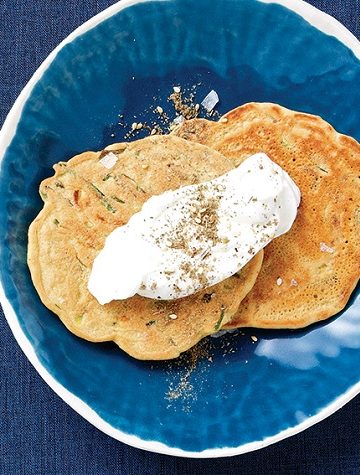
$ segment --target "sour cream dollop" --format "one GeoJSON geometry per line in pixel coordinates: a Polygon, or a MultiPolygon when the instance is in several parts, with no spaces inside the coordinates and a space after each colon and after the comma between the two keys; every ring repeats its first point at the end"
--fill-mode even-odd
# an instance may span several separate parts
{"type": "Polygon", "coordinates": [[[245,160],[240,166],[213,180],[201,184],[187,186],[152,197],[144,204],[141,211],[132,216],[127,224],[117,228],[106,238],[105,245],[94,261],[87,288],[101,305],[114,300],[125,299],[137,294],[154,299],[171,300],[187,296],[222,281],[239,271],[250,259],[273,239],[289,231],[295,219],[300,201],[300,191],[288,174],[264,153],[258,153],[245,160]]]}

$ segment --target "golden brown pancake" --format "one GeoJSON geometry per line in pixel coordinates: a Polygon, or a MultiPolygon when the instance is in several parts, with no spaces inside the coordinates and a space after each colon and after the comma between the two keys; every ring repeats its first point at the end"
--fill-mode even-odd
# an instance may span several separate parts
{"type": "Polygon", "coordinates": [[[205,336],[217,331],[234,315],[241,301],[253,286],[261,266],[263,253],[261,252],[239,273],[219,284],[191,296],[173,301],[159,301],[137,296],[121,301],[114,301],[103,306],[88,292],[87,285],[93,261],[103,246],[106,238],[116,227],[125,224],[134,213],[138,212],[149,197],[181,186],[207,181],[219,176],[233,168],[232,161],[203,145],[195,144],[177,137],[155,136],[131,143],[116,144],[107,148],[118,156],[118,162],[109,171],[98,161],[105,153],[87,152],[54,166],[55,175],[41,182],[40,190],[45,206],[29,228],[28,262],[34,284],[43,303],[60,317],[69,330],[80,337],[96,342],[112,340],[133,357],[140,359],[165,359],[174,358],[192,346],[205,336]]]}
{"type": "Polygon", "coordinates": [[[242,302],[236,315],[225,327],[298,328],[328,318],[343,309],[358,281],[360,272],[360,145],[353,139],[338,133],[320,117],[288,110],[280,106],[266,103],[250,103],[230,111],[218,123],[197,119],[186,122],[174,132],[177,136],[212,147],[231,160],[237,165],[254,153],[265,152],[275,162],[288,172],[299,187],[302,195],[301,203],[295,223],[288,233],[276,239],[266,247],[262,269],[252,290],[242,302]]]}

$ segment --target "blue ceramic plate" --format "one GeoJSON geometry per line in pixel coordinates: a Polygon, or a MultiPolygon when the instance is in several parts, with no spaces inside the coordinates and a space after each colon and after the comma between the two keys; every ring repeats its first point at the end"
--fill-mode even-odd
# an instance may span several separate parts
{"type": "Polygon", "coordinates": [[[27,356],[48,384],[70,405],[93,424],[112,436],[131,445],[169,454],[205,457],[237,454],[265,446],[308,427],[333,412],[360,391],[360,299],[356,289],[346,310],[331,321],[302,331],[285,332],[251,330],[208,339],[201,346],[202,356],[195,362],[186,356],[178,362],[153,363],[136,361],[111,344],[93,344],[74,337],[41,303],[32,285],[26,262],[27,228],[42,206],[37,190],[41,180],[52,174],[52,164],[87,149],[99,150],[109,143],[124,138],[118,116],[148,118],[145,111],[153,102],[154,95],[166,106],[166,98],[173,85],[189,86],[198,82],[197,98],[201,99],[211,89],[216,89],[221,99],[219,107],[221,113],[248,101],[271,101],[290,108],[320,115],[342,132],[360,139],[360,44],[340,23],[299,0],[270,2],[254,0],[206,0],[128,1],[124,0],[86,23],[59,46],[38,70],[15,104],[3,128],[0,139],[2,154],[0,185],[1,201],[0,210],[2,303],[11,328],[27,356]]]}

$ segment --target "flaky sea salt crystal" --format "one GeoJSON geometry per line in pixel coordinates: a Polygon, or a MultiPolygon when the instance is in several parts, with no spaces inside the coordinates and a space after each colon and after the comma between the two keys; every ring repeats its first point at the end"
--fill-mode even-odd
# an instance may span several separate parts
{"type": "Polygon", "coordinates": [[[101,159],[100,158],[100,162],[105,168],[110,169],[115,165],[118,159],[118,158],[114,153],[110,152],[106,155],[101,159]]]}
{"type": "Polygon", "coordinates": [[[173,124],[178,125],[182,123],[183,121],[184,123],[185,118],[181,115],[177,116],[173,121],[173,124]]]}
{"type": "Polygon", "coordinates": [[[221,337],[226,334],[230,334],[235,332],[238,330],[236,329],[230,329],[228,330],[220,330],[217,332],[210,335],[210,337],[214,338],[218,338],[221,337]]]}
{"type": "Polygon", "coordinates": [[[201,103],[202,106],[209,112],[211,112],[219,101],[219,98],[217,93],[213,90],[212,89],[206,97],[205,97],[201,103]]]}
{"type": "Polygon", "coordinates": [[[222,336],[226,334],[228,332],[225,330],[221,330],[217,332],[210,335],[213,338],[217,338],[222,336]]]}
{"type": "Polygon", "coordinates": [[[335,251],[336,250],[332,248],[325,244],[326,243],[321,242],[320,245],[320,251],[323,252],[334,253],[335,251]]]}

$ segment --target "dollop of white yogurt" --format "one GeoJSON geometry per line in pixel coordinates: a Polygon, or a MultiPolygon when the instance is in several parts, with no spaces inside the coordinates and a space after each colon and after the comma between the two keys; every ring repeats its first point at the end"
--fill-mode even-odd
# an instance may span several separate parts
{"type": "Polygon", "coordinates": [[[102,305],[114,300],[125,299],[137,294],[150,298],[169,300],[185,297],[224,280],[239,271],[250,259],[273,239],[289,231],[295,219],[300,201],[300,191],[288,174],[262,152],[248,158],[238,167],[211,181],[196,185],[185,186],[150,198],[143,206],[141,211],[132,216],[127,224],[117,228],[106,238],[105,245],[94,261],[88,284],[89,291],[102,305]]]}

